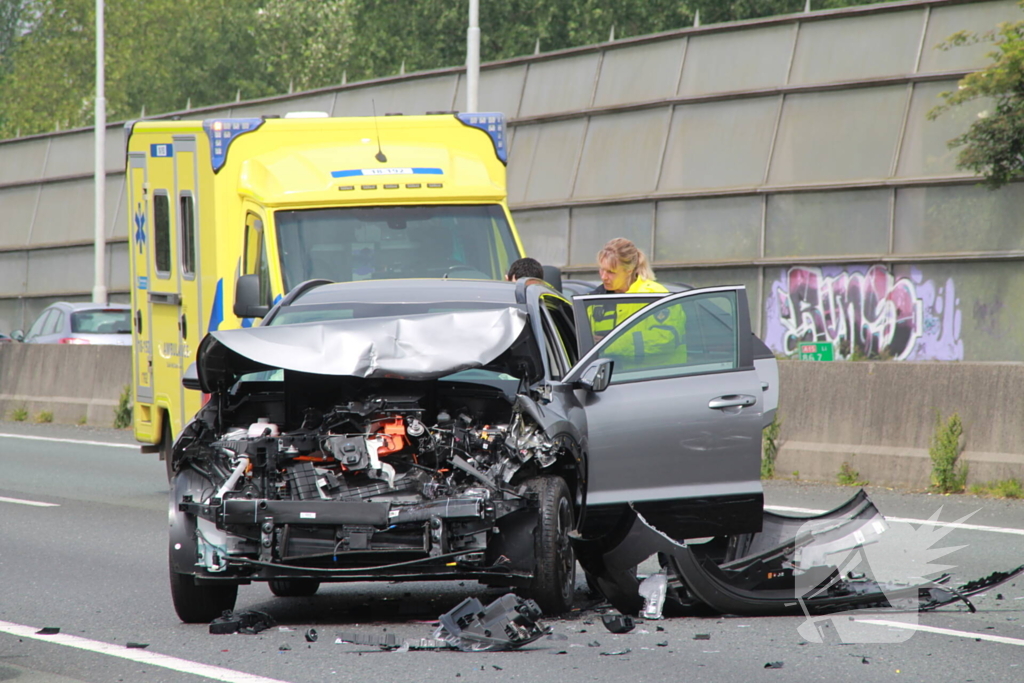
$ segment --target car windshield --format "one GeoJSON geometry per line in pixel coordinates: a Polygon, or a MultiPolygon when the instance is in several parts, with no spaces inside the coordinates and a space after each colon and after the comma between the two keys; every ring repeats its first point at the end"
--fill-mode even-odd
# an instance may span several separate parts
{"type": "Polygon", "coordinates": [[[104,334],[131,334],[131,318],[130,311],[126,309],[105,309],[101,310],[88,310],[71,313],[71,333],[104,334]]]}
{"type": "Polygon", "coordinates": [[[440,205],[436,206],[385,206],[294,210],[281,210],[274,213],[285,291],[310,278],[322,278],[337,282],[373,279],[435,278],[445,277],[500,280],[518,253],[505,213],[500,205],[440,205]]]}
{"type": "Polygon", "coordinates": [[[267,325],[273,326],[332,321],[360,318],[385,317],[397,317],[433,313],[447,313],[463,311],[506,308],[506,305],[486,302],[399,303],[344,302],[312,305],[294,305],[282,308],[267,325]]]}

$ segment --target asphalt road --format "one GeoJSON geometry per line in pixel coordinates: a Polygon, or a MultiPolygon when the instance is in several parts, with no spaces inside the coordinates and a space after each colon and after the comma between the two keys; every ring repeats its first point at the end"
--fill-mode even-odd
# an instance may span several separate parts
{"type": "MultiPolygon", "coordinates": [[[[523,650],[508,653],[390,652],[334,642],[340,631],[387,632],[410,638],[430,637],[432,620],[470,594],[487,601],[502,594],[471,583],[327,585],[314,598],[276,599],[263,584],[241,587],[237,607],[270,612],[282,626],[256,635],[210,635],[205,625],[181,625],[171,607],[166,574],[166,484],[162,462],[133,448],[130,433],[110,430],[0,422],[0,681],[30,683],[83,681],[88,683],[210,681],[318,683],[326,681],[645,681],[705,680],[744,683],[752,681],[1020,681],[1024,676],[1024,580],[1006,584],[975,600],[977,614],[955,606],[922,615],[889,612],[874,617],[894,625],[863,625],[851,636],[849,614],[821,620],[817,631],[802,618],[683,618],[647,621],[628,634],[614,635],[604,630],[581,581],[576,600],[586,606],[563,619],[546,620],[564,640],[542,640],[523,650]],[[310,645],[302,636],[312,626],[321,637],[310,645]],[[36,635],[41,627],[60,627],[58,636],[36,635]],[[765,669],[768,662],[782,662],[782,668],[765,669]],[[144,648],[127,648],[129,642],[149,644],[144,648]],[[824,642],[811,642],[816,631],[824,642]]],[[[938,519],[949,523],[974,512],[961,528],[912,525],[905,528],[949,531],[936,547],[964,546],[934,561],[952,566],[958,582],[1024,564],[1024,503],[868,489],[886,517],[928,519],[941,507],[938,519]]],[[[788,482],[767,484],[767,505],[800,510],[824,510],[847,500],[853,489],[788,482]]]]}

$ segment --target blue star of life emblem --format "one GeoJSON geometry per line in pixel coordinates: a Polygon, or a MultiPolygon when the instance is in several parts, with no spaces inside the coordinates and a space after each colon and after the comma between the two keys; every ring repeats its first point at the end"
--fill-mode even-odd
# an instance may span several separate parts
{"type": "Polygon", "coordinates": [[[139,203],[136,210],[133,215],[133,220],[136,226],[134,238],[138,245],[140,254],[143,252],[143,247],[146,240],[146,234],[144,228],[146,220],[141,203],[139,203]]]}

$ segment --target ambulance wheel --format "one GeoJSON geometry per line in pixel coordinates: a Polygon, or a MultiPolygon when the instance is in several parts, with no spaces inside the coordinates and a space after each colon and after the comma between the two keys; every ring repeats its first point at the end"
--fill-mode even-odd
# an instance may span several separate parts
{"type": "Polygon", "coordinates": [[[528,589],[529,597],[536,601],[546,615],[559,615],[571,609],[574,600],[576,561],[569,535],[573,528],[574,517],[570,492],[563,478],[556,476],[541,476],[525,481],[527,487],[539,495],[538,523],[534,535],[535,568],[534,577],[528,589]]]}
{"type": "Polygon", "coordinates": [[[309,597],[315,595],[320,586],[320,581],[314,579],[295,578],[291,579],[278,579],[269,581],[269,586],[271,591],[275,596],[282,597],[309,597]]]}
{"type": "Polygon", "coordinates": [[[164,462],[168,481],[171,482],[174,476],[173,461],[173,438],[171,434],[170,419],[168,414],[164,412],[162,431],[159,447],[159,456],[164,462]]]}

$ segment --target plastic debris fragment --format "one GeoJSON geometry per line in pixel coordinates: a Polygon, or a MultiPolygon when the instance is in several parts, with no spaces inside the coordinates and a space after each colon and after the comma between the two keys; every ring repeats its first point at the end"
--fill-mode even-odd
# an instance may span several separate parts
{"type": "Polygon", "coordinates": [[[222,615],[211,622],[209,628],[210,634],[228,634],[232,633],[255,634],[277,625],[273,617],[264,612],[253,610],[235,612],[227,609],[222,615]]]}
{"type": "Polygon", "coordinates": [[[468,598],[451,610],[439,617],[439,626],[434,633],[434,638],[444,640],[461,651],[499,651],[519,648],[551,633],[551,629],[540,624],[541,610],[535,602],[509,593],[497,599],[485,607],[477,598],[468,598]]]}
{"type": "Polygon", "coordinates": [[[610,632],[618,634],[629,632],[635,628],[635,622],[632,616],[619,614],[606,614],[602,616],[602,621],[604,625],[610,632]]]}
{"type": "Polygon", "coordinates": [[[769,662],[764,665],[764,669],[782,669],[785,664],[781,661],[776,661],[774,662],[769,662]]]}
{"type": "Polygon", "coordinates": [[[639,616],[645,619],[661,619],[667,590],[667,575],[664,570],[649,576],[640,583],[639,592],[644,602],[639,616]]]}

